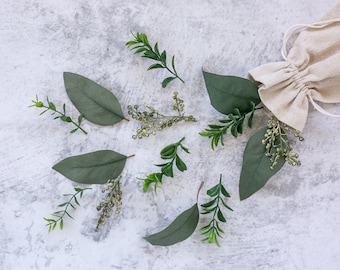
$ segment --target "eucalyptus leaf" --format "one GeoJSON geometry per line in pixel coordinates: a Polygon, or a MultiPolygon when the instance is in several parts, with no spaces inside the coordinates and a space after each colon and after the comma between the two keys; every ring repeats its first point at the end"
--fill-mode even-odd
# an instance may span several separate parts
{"type": "Polygon", "coordinates": [[[180,214],[168,227],[161,231],[155,234],[143,238],[148,242],[153,245],[166,246],[178,243],[188,238],[195,230],[197,226],[199,218],[199,212],[197,202],[189,209],[180,214]]]}
{"type": "Polygon", "coordinates": [[[91,80],[80,75],[68,72],[64,72],[64,82],[67,94],[71,100],[74,105],[83,116],[89,121],[99,125],[112,125],[120,121],[124,118],[121,107],[116,97],[108,90],[96,83],[91,80]]]}
{"type": "Polygon", "coordinates": [[[238,108],[241,113],[246,113],[250,111],[249,105],[249,101],[252,101],[256,104],[260,103],[260,98],[258,94],[258,86],[249,80],[240,77],[232,76],[226,76],[210,73],[203,71],[203,75],[212,106],[219,112],[227,115],[234,113],[234,108],[238,108]]]}
{"type": "Polygon", "coordinates": [[[118,177],[121,173],[125,165],[127,157],[116,152],[109,150],[101,150],[94,152],[70,157],[63,160],[53,166],[53,169],[57,171],[69,179],[76,182],[86,184],[104,184],[110,179],[118,177]]]}
{"type": "Polygon", "coordinates": [[[272,164],[271,160],[266,155],[265,145],[261,144],[267,129],[267,126],[258,131],[252,135],[247,144],[244,153],[243,158],[243,162],[239,184],[239,189],[240,199],[243,200],[249,197],[255,193],[263,187],[271,177],[277,173],[281,169],[285,162],[285,158],[281,156],[277,161],[277,165],[272,169],[270,168],[272,164]]]}

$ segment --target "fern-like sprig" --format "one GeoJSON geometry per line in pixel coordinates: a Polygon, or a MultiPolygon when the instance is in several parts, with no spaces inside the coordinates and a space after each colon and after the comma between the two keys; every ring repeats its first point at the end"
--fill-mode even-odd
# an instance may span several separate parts
{"type": "Polygon", "coordinates": [[[220,247],[219,240],[218,242],[218,237],[222,238],[222,234],[224,234],[224,230],[219,226],[219,222],[225,223],[226,219],[221,210],[221,205],[222,205],[229,210],[234,211],[226,203],[223,198],[222,195],[226,198],[231,197],[225,188],[222,183],[222,175],[220,175],[220,179],[218,184],[211,188],[207,191],[207,195],[213,199],[207,203],[201,204],[203,211],[201,214],[213,214],[211,221],[204,227],[200,228],[201,234],[206,235],[206,237],[202,240],[203,242],[207,241],[209,243],[214,243],[220,247]]]}
{"type": "Polygon", "coordinates": [[[252,128],[254,114],[257,109],[254,102],[250,101],[250,110],[247,112],[241,113],[238,108],[234,108],[234,113],[228,114],[228,119],[219,120],[220,124],[224,124],[222,125],[211,124],[207,126],[210,127],[204,131],[199,133],[201,136],[211,138],[211,147],[213,151],[219,144],[224,145],[224,136],[229,128],[232,135],[236,138],[243,133],[244,122],[248,113],[249,115],[247,124],[249,128],[252,128]]]}
{"type": "Polygon", "coordinates": [[[188,149],[184,145],[183,147],[182,141],[186,138],[182,138],[181,140],[176,143],[171,144],[162,149],[160,153],[162,160],[169,160],[171,161],[161,164],[154,165],[160,167],[161,167],[161,172],[151,173],[144,178],[138,178],[136,179],[144,181],[143,192],[147,192],[151,184],[154,184],[154,191],[156,191],[158,184],[162,184],[162,179],[164,175],[172,178],[174,177],[173,168],[174,163],[178,170],[182,172],[187,170],[187,166],[179,156],[177,152],[178,148],[179,147],[187,153],[190,153],[188,149]]]}
{"type": "Polygon", "coordinates": [[[142,33],[135,33],[131,32],[131,33],[135,40],[128,41],[126,44],[127,47],[131,48],[131,50],[135,50],[135,54],[143,53],[142,57],[148,58],[154,60],[158,62],[149,66],[148,70],[155,69],[159,68],[168,70],[172,75],[172,76],[165,78],[162,82],[162,87],[165,88],[169,83],[175,79],[179,79],[183,83],[184,83],[183,79],[178,75],[175,66],[175,56],[172,56],[171,63],[171,69],[167,64],[167,55],[165,49],[160,53],[158,46],[158,42],[152,47],[149,42],[146,34],[142,33]]]}
{"type": "Polygon", "coordinates": [[[56,218],[43,218],[48,224],[45,225],[48,226],[48,231],[49,233],[55,229],[59,221],[59,226],[60,230],[62,230],[64,226],[64,217],[65,215],[72,219],[74,219],[73,218],[68,211],[69,207],[76,209],[75,205],[71,203],[73,200],[76,205],[80,206],[77,196],[79,193],[79,198],[82,198],[83,192],[86,190],[92,189],[90,188],[83,188],[85,189],[79,188],[74,188],[75,192],[74,194],[63,194],[63,196],[68,197],[70,196],[69,200],[63,203],[58,205],[58,207],[62,207],[65,209],[58,211],[57,211],[51,214],[51,215],[56,218]]]}

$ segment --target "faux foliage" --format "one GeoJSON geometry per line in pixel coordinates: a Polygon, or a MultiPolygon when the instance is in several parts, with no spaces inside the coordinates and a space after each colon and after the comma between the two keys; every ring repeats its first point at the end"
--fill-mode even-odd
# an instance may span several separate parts
{"type": "Polygon", "coordinates": [[[189,149],[185,147],[182,143],[185,138],[183,138],[176,143],[171,144],[167,146],[161,150],[160,155],[163,160],[169,160],[168,162],[160,164],[154,165],[161,168],[161,172],[151,173],[144,178],[136,178],[143,181],[144,181],[143,190],[145,192],[147,192],[151,184],[154,184],[154,191],[156,191],[158,184],[162,184],[163,180],[163,176],[174,178],[174,173],[173,169],[174,165],[176,166],[179,171],[183,172],[188,169],[183,160],[179,157],[178,152],[178,148],[181,148],[185,152],[189,154],[189,149]]]}
{"type": "Polygon", "coordinates": [[[48,224],[45,225],[48,226],[48,231],[49,233],[55,229],[58,223],[59,223],[59,227],[61,231],[62,230],[64,226],[64,217],[67,216],[72,219],[74,219],[73,218],[69,212],[69,208],[76,209],[75,205],[81,206],[80,205],[77,197],[79,194],[79,198],[82,198],[84,190],[88,190],[92,188],[74,188],[75,193],[73,194],[64,194],[62,195],[69,198],[67,201],[57,206],[64,209],[55,212],[51,214],[54,218],[45,218],[44,216],[44,219],[48,224]]]}
{"type": "Polygon", "coordinates": [[[173,100],[172,109],[176,111],[178,115],[166,115],[161,113],[156,109],[150,106],[145,106],[148,111],[141,111],[139,105],[128,106],[128,114],[134,119],[141,122],[141,126],[137,130],[136,134],[131,137],[134,139],[141,139],[145,137],[149,137],[151,135],[156,135],[158,131],[162,130],[180,122],[195,122],[196,120],[192,115],[188,116],[184,116],[184,101],[178,97],[178,92],[173,93],[173,100]]]}
{"type": "Polygon", "coordinates": [[[149,66],[148,70],[157,69],[166,69],[172,76],[165,78],[162,82],[162,87],[165,88],[172,80],[179,79],[183,83],[184,83],[183,79],[178,75],[175,66],[175,56],[172,56],[171,61],[171,66],[170,68],[167,62],[167,54],[164,49],[161,53],[158,47],[158,42],[153,46],[150,45],[147,35],[143,33],[135,33],[131,32],[134,39],[126,43],[126,46],[133,50],[135,54],[141,53],[142,57],[151,59],[157,62],[149,66]]]}
{"type": "Polygon", "coordinates": [[[28,107],[33,107],[42,108],[45,110],[39,114],[41,115],[48,111],[52,111],[52,115],[58,114],[53,118],[55,119],[59,119],[64,122],[69,123],[71,123],[77,127],[69,132],[74,134],[77,130],[81,130],[84,134],[88,134],[87,133],[81,126],[83,115],[79,115],[78,120],[74,121],[71,117],[66,114],[66,106],[67,105],[63,104],[63,110],[61,111],[57,110],[57,109],[54,103],[50,101],[48,97],[46,99],[47,104],[44,104],[41,100],[40,102],[38,96],[36,96],[36,100],[32,100],[33,103],[34,104],[28,107]]]}
{"type": "Polygon", "coordinates": [[[222,183],[222,175],[220,175],[220,179],[218,184],[207,190],[207,195],[213,199],[208,202],[201,205],[203,212],[200,213],[204,215],[212,214],[212,218],[210,222],[206,225],[204,227],[200,228],[200,232],[204,235],[206,235],[206,237],[202,239],[203,242],[207,241],[209,243],[214,243],[220,247],[219,240],[218,242],[218,237],[222,238],[222,234],[224,234],[224,230],[220,227],[219,222],[225,223],[226,219],[222,211],[222,205],[230,211],[234,211],[226,204],[225,199],[231,197],[225,188],[222,183]]]}

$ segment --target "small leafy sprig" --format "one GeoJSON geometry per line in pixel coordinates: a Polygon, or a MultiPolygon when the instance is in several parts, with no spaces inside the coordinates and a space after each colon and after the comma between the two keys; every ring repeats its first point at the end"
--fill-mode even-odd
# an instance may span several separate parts
{"type": "Polygon", "coordinates": [[[83,115],[79,115],[78,120],[77,122],[73,121],[70,116],[66,116],[66,106],[67,105],[63,104],[63,111],[61,112],[56,109],[56,107],[53,102],[49,101],[48,97],[46,98],[47,102],[47,106],[41,101],[39,101],[37,94],[36,96],[36,100],[31,100],[34,104],[28,107],[33,107],[42,108],[46,109],[41,113],[39,114],[41,115],[50,110],[52,111],[52,115],[56,114],[54,113],[60,114],[53,119],[59,119],[65,122],[70,123],[71,123],[77,127],[69,132],[71,133],[75,133],[78,129],[82,131],[85,135],[86,134],[88,133],[80,126],[83,118],[83,115]]]}
{"type": "Polygon", "coordinates": [[[191,115],[186,117],[183,113],[184,109],[184,101],[178,97],[178,92],[174,92],[173,97],[174,102],[172,105],[172,109],[178,112],[178,115],[172,116],[167,116],[161,113],[157,110],[150,106],[145,106],[150,112],[144,111],[140,111],[138,105],[131,106],[130,104],[128,107],[128,114],[134,119],[142,123],[136,134],[131,137],[134,139],[141,139],[144,137],[149,137],[149,135],[156,135],[157,131],[160,131],[167,127],[171,127],[174,124],[178,123],[182,121],[189,122],[196,122],[196,119],[191,115]]]}
{"type": "Polygon", "coordinates": [[[106,187],[102,189],[102,193],[104,193],[108,191],[105,201],[100,203],[97,207],[97,211],[101,211],[95,231],[97,232],[99,231],[99,227],[105,225],[105,219],[106,219],[110,218],[111,214],[111,213],[115,206],[116,210],[115,213],[119,215],[120,211],[122,202],[121,199],[122,199],[121,184],[121,176],[117,177],[119,178],[113,179],[109,179],[106,187]]]}
{"type": "Polygon", "coordinates": [[[285,131],[291,131],[294,133],[294,137],[300,139],[298,140],[303,142],[304,138],[300,136],[299,131],[296,130],[281,122],[275,117],[271,116],[268,121],[268,127],[263,140],[262,139],[262,144],[264,144],[266,149],[266,156],[269,157],[272,164],[270,168],[273,169],[277,164],[277,162],[280,157],[284,157],[288,164],[295,166],[300,166],[301,162],[298,159],[299,155],[293,151],[291,144],[287,136],[285,131]]]}
{"type": "Polygon", "coordinates": [[[158,42],[152,47],[149,42],[146,34],[142,33],[135,33],[131,32],[131,33],[135,40],[128,41],[126,44],[127,47],[131,48],[131,50],[135,50],[135,54],[143,53],[142,57],[152,59],[160,63],[152,64],[147,70],[155,69],[159,68],[168,70],[173,76],[168,77],[162,81],[162,87],[165,88],[169,83],[175,79],[179,79],[183,83],[184,83],[183,79],[178,75],[175,66],[175,56],[172,56],[171,65],[172,69],[168,67],[167,62],[167,55],[165,49],[161,54],[158,48],[158,42]]]}
{"type": "Polygon", "coordinates": [[[212,124],[208,125],[209,128],[204,131],[199,133],[201,136],[211,138],[211,147],[213,151],[218,145],[219,141],[224,146],[224,136],[229,128],[231,133],[235,138],[243,133],[243,128],[245,119],[248,114],[250,114],[248,120],[247,124],[249,128],[252,128],[253,122],[254,112],[258,109],[253,101],[250,101],[250,111],[242,113],[240,111],[238,108],[234,108],[234,113],[228,114],[228,119],[219,120],[220,123],[225,125],[218,125],[212,124]]]}
{"type": "Polygon", "coordinates": [[[88,190],[92,188],[74,188],[75,193],[73,194],[63,194],[63,196],[68,197],[70,196],[69,200],[63,203],[58,205],[58,207],[62,207],[65,209],[58,211],[57,211],[51,214],[54,217],[56,217],[56,219],[50,218],[43,218],[48,224],[45,225],[48,226],[48,231],[49,233],[55,229],[59,221],[59,226],[61,231],[62,230],[64,225],[64,216],[66,215],[72,219],[74,219],[73,218],[68,211],[69,206],[70,207],[74,209],[76,209],[73,203],[72,202],[73,200],[76,205],[80,206],[77,196],[79,193],[79,198],[82,198],[84,190],[88,190]]]}
{"type": "Polygon", "coordinates": [[[152,173],[146,176],[146,178],[138,178],[136,179],[144,181],[143,192],[147,192],[151,184],[154,183],[154,190],[156,193],[157,185],[162,183],[162,179],[164,175],[172,178],[174,177],[173,168],[174,163],[178,170],[182,172],[187,171],[187,166],[179,156],[177,152],[179,147],[187,153],[190,154],[189,149],[183,146],[182,142],[185,138],[184,136],[181,140],[176,143],[171,144],[167,146],[161,150],[160,155],[163,160],[169,160],[171,161],[161,164],[154,165],[160,167],[161,167],[161,172],[156,173],[152,173]]]}
{"type": "Polygon", "coordinates": [[[213,216],[209,224],[201,228],[200,227],[201,234],[208,235],[201,241],[203,242],[208,241],[208,243],[214,243],[220,247],[219,240],[218,242],[218,237],[222,238],[222,234],[224,234],[223,229],[219,225],[219,221],[225,223],[226,219],[223,214],[221,210],[221,204],[230,211],[234,210],[228,206],[222,197],[222,195],[227,198],[231,197],[225,188],[222,183],[222,175],[221,173],[219,183],[207,191],[207,195],[213,199],[207,203],[201,204],[203,211],[201,214],[209,214],[213,213],[213,216]]]}

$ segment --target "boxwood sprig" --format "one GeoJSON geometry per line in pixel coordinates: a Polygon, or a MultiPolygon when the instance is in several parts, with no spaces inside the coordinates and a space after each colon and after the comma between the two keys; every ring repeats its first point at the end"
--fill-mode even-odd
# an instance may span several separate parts
{"type": "Polygon", "coordinates": [[[219,222],[225,223],[226,219],[224,215],[221,210],[221,205],[222,205],[229,210],[232,211],[234,210],[228,206],[222,197],[229,198],[230,196],[225,188],[222,183],[222,175],[220,175],[220,179],[218,184],[214,186],[207,191],[207,195],[213,199],[207,203],[201,204],[203,211],[201,214],[205,215],[208,214],[213,214],[211,221],[205,226],[200,229],[201,234],[206,235],[202,242],[214,243],[220,247],[219,240],[218,242],[218,237],[222,238],[222,234],[224,234],[224,230],[219,226],[219,222]]]}
{"type": "Polygon", "coordinates": [[[169,83],[175,79],[179,79],[183,84],[184,81],[177,73],[175,66],[175,56],[172,56],[171,63],[171,69],[167,64],[167,55],[165,49],[160,53],[157,42],[152,48],[149,42],[146,34],[142,33],[135,33],[131,32],[131,33],[135,40],[128,41],[126,44],[127,47],[131,48],[131,50],[135,50],[135,54],[143,53],[142,57],[148,58],[154,60],[158,62],[149,66],[148,70],[157,69],[159,68],[168,70],[172,75],[172,76],[165,78],[162,82],[162,87],[165,88],[169,83]]]}
{"type": "Polygon", "coordinates": [[[211,138],[211,147],[213,151],[219,144],[224,145],[224,136],[229,128],[232,135],[236,138],[243,133],[244,121],[249,113],[249,117],[247,122],[248,128],[252,128],[255,110],[259,109],[261,108],[256,108],[255,102],[251,101],[249,103],[250,107],[249,111],[241,113],[241,112],[238,108],[234,108],[234,112],[229,114],[227,119],[219,120],[220,124],[219,125],[213,124],[208,125],[209,128],[205,129],[205,131],[199,133],[201,136],[211,138]]]}
{"type": "Polygon", "coordinates": [[[144,181],[143,190],[145,192],[147,192],[149,188],[152,183],[154,184],[154,191],[156,191],[158,184],[162,184],[162,180],[163,176],[174,178],[174,172],[173,168],[175,163],[175,165],[179,171],[183,172],[187,170],[187,166],[179,156],[178,153],[178,149],[179,147],[185,152],[189,154],[189,149],[183,146],[182,142],[185,138],[184,136],[181,140],[176,143],[171,144],[167,146],[161,150],[160,155],[163,160],[169,160],[171,161],[161,164],[154,164],[161,168],[161,172],[151,173],[144,178],[138,178],[136,179],[144,181]]]}

